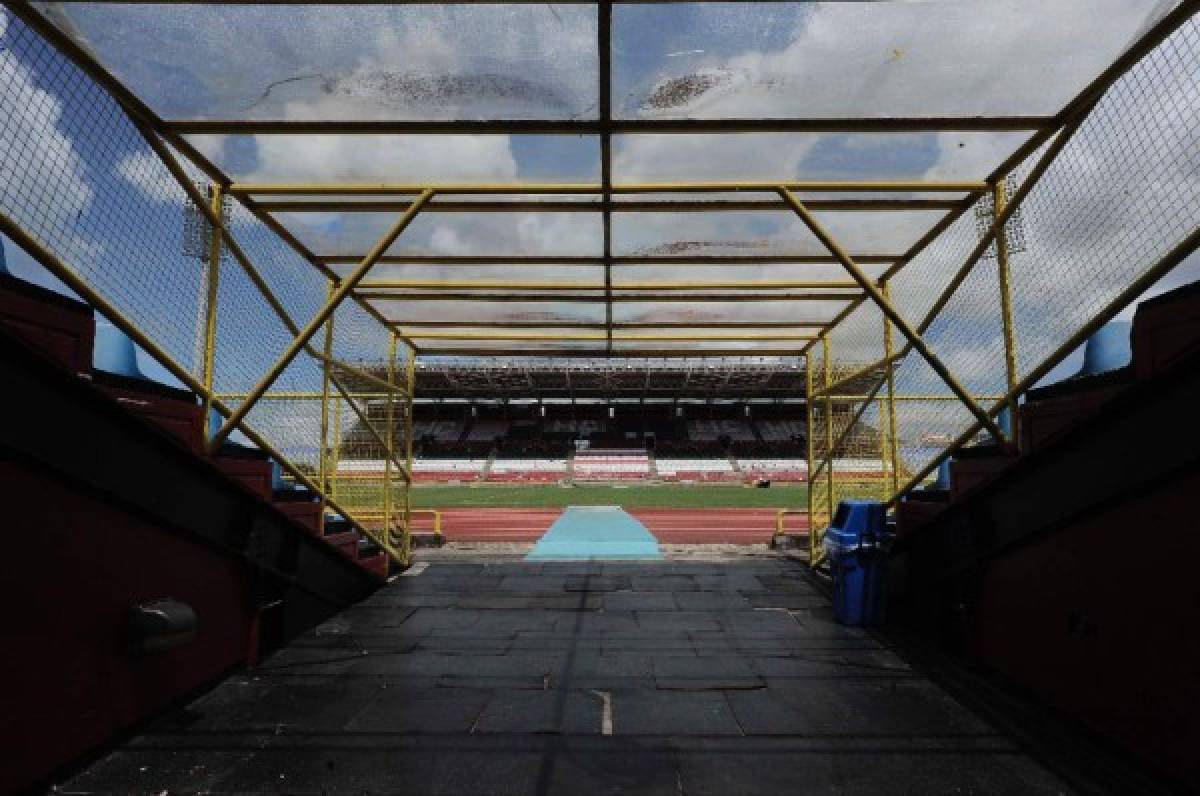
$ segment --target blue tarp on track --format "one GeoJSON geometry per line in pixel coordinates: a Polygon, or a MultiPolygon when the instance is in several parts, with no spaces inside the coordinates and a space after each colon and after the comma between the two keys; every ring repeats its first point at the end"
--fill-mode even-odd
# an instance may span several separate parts
{"type": "Polygon", "coordinates": [[[532,551],[526,556],[526,561],[569,560],[659,560],[663,558],[656,538],[637,520],[617,506],[568,507],[539,540],[532,551]]]}

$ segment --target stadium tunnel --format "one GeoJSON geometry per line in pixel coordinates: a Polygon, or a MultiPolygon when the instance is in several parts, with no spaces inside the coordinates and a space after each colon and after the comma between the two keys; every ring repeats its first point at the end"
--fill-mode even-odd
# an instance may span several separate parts
{"type": "Polygon", "coordinates": [[[0,581],[5,637],[0,792],[792,793],[1162,793],[1200,790],[1195,569],[1194,496],[1200,484],[1200,356],[1199,27],[1193,0],[1058,0],[1046,4],[653,2],[319,4],[12,2],[0,9],[0,461],[8,528],[0,581]],[[849,541],[855,518],[872,517],[872,537],[849,541]]]}

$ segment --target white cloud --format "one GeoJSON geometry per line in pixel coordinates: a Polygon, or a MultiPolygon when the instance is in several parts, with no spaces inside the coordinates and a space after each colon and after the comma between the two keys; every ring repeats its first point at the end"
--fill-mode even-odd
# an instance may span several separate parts
{"type": "MultiPolygon", "coordinates": [[[[98,246],[72,233],[62,234],[61,230],[73,230],[78,219],[91,205],[94,195],[83,164],[72,139],[59,128],[63,113],[62,103],[56,96],[38,87],[32,74],[11,49],[0,50],[0,149],[0,183],[21,187],[5,193],[8,213],[70,263],[78,256],[95,256],[98,246]]],[[[6,28],[8,23],[6,10],[0,18],[6,28]]]]}

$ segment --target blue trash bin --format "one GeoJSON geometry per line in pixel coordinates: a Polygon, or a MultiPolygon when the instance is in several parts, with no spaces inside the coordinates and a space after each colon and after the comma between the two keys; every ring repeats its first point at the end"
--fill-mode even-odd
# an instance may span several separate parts
{"type": "Polygon", "coordinates": [[[864,627],[882,624],[884,616],[883,581],[885,570],[885,506],[877,501],[849,500],[840,502],[832,524],[825,533],[825,544],[833,578],[833,604],[835,621],[843,625],[864,627]]]}

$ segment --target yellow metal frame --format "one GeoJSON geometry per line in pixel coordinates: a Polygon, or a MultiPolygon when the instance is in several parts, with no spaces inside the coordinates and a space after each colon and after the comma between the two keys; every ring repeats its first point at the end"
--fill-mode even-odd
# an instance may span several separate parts
{"type": "MultiPolygon", "coordinates": [[[[202,423],[204,438],[206,442],[213,430],[211,426],[212,394],[214,387],[217,334],[220,268],[222,237],[220,231],[215,227],[210,228],[204,328],[202,380],[207,392],[203,398],[203,412],[202,423]]],[[[222,185],[216,184],[210,186],[211,210],[218,218],[222,216],[224,197],[222,185]]]]}
{"type": "Polygon", "coordinates": [[[775,529],[774,538],[779,539],[785,536],[785,516],[809,516],[808,510],[790,509],[777,509],[776,516],[775,529]]]}
{"type": "Polygon", "coordinates": [[[409,515],[429,515],[433,517],[433,531],[435,539],[439,540],[443,539],[443,534],[442,515],[441,511],[433,509],[409,509],[409,515]]]}
{"type": "MultiPolygon", "coordinates": [[[[1008,243],[1005,223],[998,223],[1001,218],[1007,219],[1005,212],[1007,201],[1007,188],[1005,180],[998,180],[993,187],[993,224],[996,230],[995,240],[999,295],[1005,352],[1006,379],[1007,389],[1011,392],[1016,386],[1018,378],[1018,370],[1012,300],[1008,243]]],[[[1014,442],[1018,437],[1018,424],[1019,420],[1017,403],[1015,399],[1009,402],[1011,429],[1011,435],[1014,442]]]]}
{"type": "MultiPolygon", "coordinates": [[[[1036,368],[1019,379],[1006,224],[1111,85],[1194,14],[1196,3],[1184,3],[1166,14],[1054,116],[1025,118],[624,120],[611,118],[610,3],[598,5],[600,100],[597,120],[417,121],[292,122],[284,120],[166,121],[114,78],[88,52],[26,2],[7,6],[113,97],[210,226],[200,378],[183,367],[118,308],[10,218],[0,213],[0,229],[201,397],[205,423],[215,448],[236,428],[278,460],[293,478],[321,493],[330,508],[349,517],[336,498],[344,400],[387,451],[383,546],[397,561],[407,561],[412,508],[407,487],[399,541],[391,536],[396,514],[391,485],[393,467],[412,484],[412,406],[417,354],[578,353],[573,349],[418,348],[414,340],[543,342],[596,341],[609,356],[720,356],[810,353],[819,340],[825,355],[820,386],[806,356],[810,515],[814,510],[812,483],[823,474],[828,480],[828,514],[833,516],[835,454],[846,438],[833,439],[833,406],[840,403],[861,403],[848,428],[876,401],[880,408],[881,455],[893,500],[933,471],[940,457],[912,475],[902,489],[896,404],[908,400],[956,400],[971,410],[976,422],[942,454],[947,455],[982,429],[1001,437],[994,416],[1010,406],[1015,430],[1017,397],[1069,351],[1200,244],[1200,230],[1185,239],[1036,368]],[[986,179],[977,181],[898,180],[751,182],[612,182],[611,135],[625,133],[969,130],[1033,130],[1033,134],[986,179]],[[257,183],[232,181],[183,138],[184,131],[276,133],[534,133],[600,136],[601,180],[575,183],[257,183]],[[420,212],[594,212],[604,214],[603,257],[408,256],[385,253],[420,212]],[[829,255],[613,256],[609,224],[612,213],[765,211],[789,208],[825,246],[829,255]],[[971,395],[921,339],[987,250],[995,245],[1008,387],[1003,397],[971,395]],[[250,391],[240,395],[216,393],[219,270],[225,252],[238,264],[293,338],[284,352],[250,391]],[[221,210],[224,196],[232,196],[331,281],[326,303],[302,329],[293,321],[228,229],[221,210]],[[270,392],[279,375],[302,350],[322,364],[322,390],[302,397],[322,402],[318,485],[244,421],[258,402],[301,393],[270,392]],[[911,327],[892,305],[887,281],[989,191],[995,207],[991,225],[919,323],[911,327]],[[389,321],[372,301],[527,301],[605,303],[606,323],[595,325],[389,321]],[[613,323],[614,302],[724,302],[845,301],[832,320],[816,323],[613,323]],[[852,255],[845,252],[810,213],[910,210],[947,210],[943,218],[903,255],[852,255]],[[272,212],[403,212],[369,253],[320,256],[306,249],[272,212]],[[623,266],[755,265],[769,263],[837,263],[852,281],[724,282],[707,283],[614,281],[611,270],[623,266]],[[604,282],[492,284],[468,281],[364,280],[379,263],[414,265],[540,265],[604,267],[604,282]],[[389,331],[388,378],[334,359],[334,313],[349,297],[389,331]],[[866,300],[878,306],[884,318],[884,359],[833,380],[830,331],[866,300]],[[943,380],[953,395],[897,395],[893,367],[914,349],[943,380]],[[380,436],[354,398],[381,395],[387,400],[387,430],[380,436]],[[1044,146],[1044,151],[1013,196],[1007,196],[1004,177],[1044,146]],[[702,342],[800,342],[799,350],[701,347],[702,342]],[[212,181],[207,198],[174,156],[180,152],[212,181]],[[405,449],[402,463],[395,448],[395,401],[405,406],[405,449]],[[396,384],[396,338],[409,347],[404,386],[396,384]],[[728,329],[729,333],[630,334],[626,329],[728,329]],[[434,324],[446,328],[487,327],[495,332],[410,333],[434,324]],[[689,349],[613,348],[614,344],[697,343],[689,349]],[[887,199],[869,195],[884,193],[946,194],[942,199],[887,199]],[[877,262],[889,266],[879,281],[867,277],[860,265],[877,262]],[[813,429],[813,399],[824,403],[825,429],[813,429]],[[813,432],[825,434],[825,460],[814,461],[813,432]],[[816,333],[747,333],[748,329],[817,329],[816,333]],[[227,419],[217,430],[209,427],[210,408],[227,419]],[[570,328],[598,329],[603,335],[545,331],[570,328]],[[323,325],[327,335],[319,352],[310,342],[323,325]],[[355,266],[343,277],[329,267],[343,263],[355,266]],[[719,199],[678,197],[690,194],[729,194],[719,199]],[[371,392],[348,390],[345,381],[367,385],[371,392]],[[897,351],[892,331],[902,333],[906,343],[897,351]],[[235,410],[225,401],[241,399],[235,410]]],[[[812,560],[819,560],[816,528],[809,533],[812,560]]]]}

